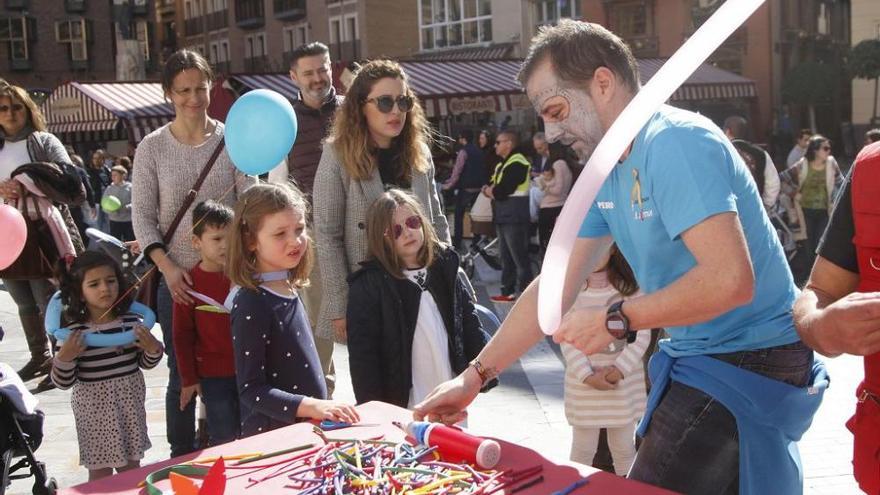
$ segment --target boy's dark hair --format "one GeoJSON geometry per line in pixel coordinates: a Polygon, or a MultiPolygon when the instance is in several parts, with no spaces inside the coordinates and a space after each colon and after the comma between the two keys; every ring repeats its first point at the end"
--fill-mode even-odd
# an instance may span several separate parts
{"type": "Polygon", "coordinates": [[[798,133],[798,140],[799,140],[804,137],[808,137],[813,135],[813,131],[810,129],[803,128],[805,129],[801,129],[798,133]]]}
{"type": "Polygon", "coordinates": [[[324,44],[320,42],[312,42],[298,47],[291,52],[290,59],[290,68],[293,69],[296,65],[299,59],[306,57],[320,55],[329,55],[329,48],[324,44]]]}
{"type": "Polygon", "coordinates": [[[224,204],[211,200],[207,200],[197,204],[193,210],[192,216],[193,234],[198,237],[201,237],[207,227],[223,228],[231,223],[233,219],[233,210],[224,204]]]}
{"type": "Polygon", "coordinates": [[[468,144],[472,143],[474,140],[474,134],[472,130],[468,129],[463,129],[459,134],[459,138],[466,140],[468,144]]]}
{"type": "Polygon", "coordinates": [[[72,323],[85,323],[89,316],[86,304],[82,294],[82,285],[85,274],[90,270],[105,266],[113,267],[119,286],[117,300],[110,311],[114,318],[128,311],[135,295],[133,291],[129,291],[129,284],[119,264],[111,257],[103,252],[88,250],[83,252],[68,266],[63,258],[56,263],[56,278],[59,282],[59,288],[64,309],[62,316],[63,320],[62,324],[68,325],[72,323]]]}
{"type": "Polygon", "coordinates": [[[870,142],[875,143],[879,141],[880,141],[880,128],[875,128],[877,129],[872,129],[866,132],[866,137],[870,142]]]}

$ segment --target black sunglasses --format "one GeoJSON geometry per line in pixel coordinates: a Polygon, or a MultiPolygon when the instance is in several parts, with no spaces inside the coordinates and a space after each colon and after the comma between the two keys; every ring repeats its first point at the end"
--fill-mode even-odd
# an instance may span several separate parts
{"type": "Polygon", "coordinates": [[[400,111],[404,113],[408,112],[412,109],[414,101],[413,97],[405,95],[398,96],[396,99],[389,95],[384,95],[371,98],[365,100],[366,103],[375,103],[378,110],[382,113],[390,113],[392,110],[395,104],[400,111]]]}
{"type": "Polygon", "coordinates": [[[0,105],[0,113],[4,113],[10,110],[11,108],[12,112],[19,112],[23,110],[24,106],[21,104],[12,104],[11,106],[9,105],[0,105]]]}

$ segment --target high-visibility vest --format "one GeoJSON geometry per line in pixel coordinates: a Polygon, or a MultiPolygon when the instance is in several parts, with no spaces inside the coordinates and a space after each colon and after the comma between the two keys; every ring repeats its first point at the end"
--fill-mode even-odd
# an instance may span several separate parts
{"type": "Polygon", "coordinates": [[[492,185],[497,185],[500,181],[505,171],[511,166],[523,166],[527,169],[523,181],[519,184],[514,192],[510,195],[511,197],[520,196],[529,196],[530,181],[529,172],[531,168],[531,164],[525,156],[520,153],[514,153],[508,157],[505,161],[499,163],[496,167],[492,180],[492,185]]]}

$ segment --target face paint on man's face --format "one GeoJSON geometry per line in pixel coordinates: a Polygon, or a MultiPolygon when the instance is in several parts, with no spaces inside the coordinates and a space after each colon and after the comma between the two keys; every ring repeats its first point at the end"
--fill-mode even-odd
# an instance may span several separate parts
{"type": "Polygon", "coordinates": [[[582,158],[588,157],[595,149],[604,134],[594,103],[586,91],[569,88],[561,88],[556,84],[549,84],[535,94],[532,100],[537,112],[545,119],[545,132],[549,142],[558,141],[566,145],[571,145],[582,158]]]}

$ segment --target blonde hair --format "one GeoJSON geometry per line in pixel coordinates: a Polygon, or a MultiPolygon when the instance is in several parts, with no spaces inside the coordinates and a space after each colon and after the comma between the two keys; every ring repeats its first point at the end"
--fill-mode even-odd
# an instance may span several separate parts
{"type": "Polygon", "coordinates": [[[428,145],[433,141],[433,134],[418,100],[410,88],[407,77],[400,65],[392,60],[374,60],[359,68],[348,90],[343,105],[337,110],[328,138],[339,155],[343,167],[351,178],[361,181],[369,179],[378,167],[375,151],[376,147],[371,141],[365,115],[363,109],[369,94],[376,82],[385,77],[403,81],[405,95],[413,98],[413,105],[407,115],[400,135],[394,139],[394,143],[400,143],[401,178],[410,179],[414,170],[424,172],[428,169],[429,159],[428,145]]]}
{"type": "MultiPolygon", "coordinates": [[[[232,232],[229,238],[228,251],[229,261],[226,269],[227,275],[232,282],[246,289],[255,290],[259,284],[255,252],[250,247],[256,243],[256,238],[265,216],[290,208],[300,214],[305,222],[309,206],[300,190],[286,184],[258,184],[247,189],[239,198],[234,210],[234,218],[232,224],[232,232]]],[[[313,244],[309,236],[309,244],[298,265],[289,272],[288,280],[298,288],[308,286],[308,278],[314,263],[313,244]]]]}
{"type": "Polygon", "coordinates": [[[0,97],[8,97],[24,105],[27,110],[28,116],[27,123],[37,131],[45,132],[47,129],[45,119],[38,107],[24,88],[4,82],[0,86],[0,97]]]}
{"type": "Polygon", "coordinates": [[[421,221],[421,229],[424,235],[424,243],[418,254],[419,263],[426,267],[431,265],[441,244],[432,224],[418,201],[413,195],[398,189],[391,189],[377,198],[368,209],[367,216],[366,235],[368,244],[369,256],[377,261],[393,276],[397,278],[404,278],[402,261],[396,252],[392,233],[394,222],[393,218],[396,210],[401,207],[409,207],[421,221]]]}

